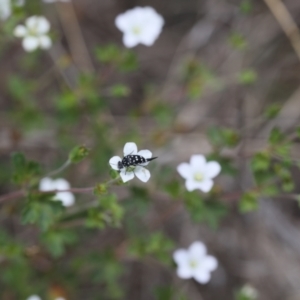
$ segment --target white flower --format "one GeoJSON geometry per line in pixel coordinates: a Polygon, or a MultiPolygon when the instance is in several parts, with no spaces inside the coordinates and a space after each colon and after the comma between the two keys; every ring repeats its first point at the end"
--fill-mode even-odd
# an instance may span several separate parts
{"type": "Polygon", "coordinates": [[[206,162],[206,158],[202,155],[192,155],[190,159],[190,164],[186,163],[182,163],[178,165],[177,170],[182,177],[186,179],[185,184],[188,191],[192,191],[196,189],[200,189],[204,192],[209,192],[213,186],[213,182],[212,178],[216,177],[221,171],[221,167],[219,163],[214,161],[206,162]]]}
{"type": "MultiPolygon", "coordinates": [[[[70,185],[69,182],[64,179],[57,179],[53,180],[50,178],[43,178],[40,182],[39,187],[40,191],[45,191],[62,190],[66,190],[70,189],[70,185]]],[[[74,195],[70,192],[57,192],[55,196],[54,200],[61,201],[64,206],[70,206],[74,204],[75,200],[75,199],[74,195]]]]}
{"type": "Polygon", "coordinates": [[[193,242],[187,250],[183,249],[176,250],[173,255],[173,258],[176,263],[178,267],[177,270],[177,274],[180,278],[185,279],[193,278],[200,283],[204,284],[208,282],[211,277],[210,273],[216,269],[218,265],[218,263],[215,257],[206,254],[206,249],[205,245],[201,242],[193,242]]]}
{"type": "Polygon", "coordinates": [[[133,47],[140,43],[149,46],[153,45],[153,44],[158,37],[162,30],[164,23],[162,16],[157,13],[153,8],[149,7],[136,7],[125,12],[117,16],[115,20],[115,23],[118,29],[123,32],[123,41],[126,47],[133,47]]]}
{"type": "Polygon", "coordinates": [[[12,3],[16,3],[14,4],[20,6],[24,5],[25,0],[18,0],[13,2],[13,0],[0,0],[0,19],[3,20],[7,19],[11,14],[12,10],[12,3]]]}
{"type": "Polygon", "coordinates": [[[258,292],[254,287],[249,284],[247,284],[243,286],[241,290],[241,294],[245,297],[247,297],[247,299],[252,300],[256,300],[258,297],[258,292]]]}
{"type": "MultiPolygon", "coordinates": [[[[109,161],[109,163],[113,169],[120,171],[120,175],[124,183],[134,178],[135,174],[141,181],[146,182],[148,181],[151,175],[149,171],[150,170],[145,169],[144,166],[148,165],[149,161],[141,164],[137,166],[134,166],[127,168],[124,167],[120,170],[117,164],[123,160],[118,156],[113,156],[109,161]]],[[[128,155],[139,155],[145,158],[145,159],[149,159],[152,158],[152,153],[148,150],[141,150],[138,152],[136,143],[131,142],[127,142],[129,143],[126,143],[123,150],[124,154],[124,157],[128,155]]]]}
{"type": "Polygon", "coordinates": [[[22,43],[24,50],[30,52],[35,50],[38,48],[44,49],[48,49],[52,46],[52,42],[48,34],[50,27],[50,23],[45,17],[41,16],[33,16],[28,18],[25,22],[25,26],[19,25],[15,28],[14,33],[15,37],[23,38],[23,43],[22,43]]]}
{"type": "Polygon", "coordinates": [[[32,295],[28,297],[27,300],[40,300],[42,299],[38,296],[36,295],[32,295]]]}

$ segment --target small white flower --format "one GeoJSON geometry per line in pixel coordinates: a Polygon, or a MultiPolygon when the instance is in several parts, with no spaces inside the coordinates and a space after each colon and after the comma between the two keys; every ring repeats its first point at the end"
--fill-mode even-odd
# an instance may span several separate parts
{"type": "Polygon", "coordinates": [[[52,42],[48,34],[50,27],[50,23],[45,17],[41,16],[33,16],[28,18],[25,22],[25,26],[23,25],[19,25],[15,28],[14,33],[15,37],[23,38],[22,44],[25,51],[30,52],[35,50],[39,48],[44,49],[48,49],[52,46],[52,42]]]}
{"type": "Polygon", "coordinates": [[[216,177],[221,171],[221,167],[219,163],[214,161],[206,162],[206,158],[202,155],[192,155],[190,159],[190,164],[186,163],[182,163],[178,165],[177,170],[182,177],[186,180],[185,184],[188,191],[192,191],[196,189],[200,189],[204,192],[209,192],[213,186],[213,182],[212,178],[216,177]]]}
{"type": "MultiPolygon", "coordinates": [[[[146,182],[150,179],[151,174],[150,174],[149,170],[145,169],[144,166],[148,165],[149,161],[141,164],[137,166],[133,166],[128,168],[122,167],[124,168],[120,169],[119,170],[118,163],[122,161],[121,157],[117,156],[113,156],[109,161],[109,163],[113,169],[120,171],[120,175],[124,183],[134,178],[135,174],[141,181],[146,182]]],[[[151,151],[147,150],[141,150],[138,152],[137,146],[136,144],[132,142],[127,142],[129,143],[126,143],[123,150],[124,154],[124,157],[128,155],[139,155],[145,158],[145,159],[149,159],[153,157],[151,151]]]]}
{"type": "MultiPolygon", "coordinates": [[[[53,180],[50,178],[43,178],[40,182],[39,187],[40,191],[45,191],[62,190],[66,190],[70,189],[70,185],[69,182],[64,179],[57,179],[53,180]]],[[[75,201],[75,199],[74,195],[70,192],[57,192],[55,196],[54,200],[61,201],[63,205],[67,207],[73,205],[75,201]]]]}
{"type": "Polygon", "coordinates": [[[28,297],[27,300],[40,300],[42,299],[38,296],[36,295],[32,295],[28,297]]]}
{"type": "Polygon", "coordinates": [[[25,0],[18,0],[13,2],[13,0],[0,0],[0,19],[3,20],[7,19],[11,14],[12,10],[12,3],[14,3],[16,5],[20,6],[24,5],[25,0]]]}
{"type": "Polygon", "coordinates": [[[240,291],[243,296],[250,300],[254,300],[258,299],[258,292],[254,287],[249,284],[247,284],[242,287],[241,291],[240,291]]]}
{"type": "Polygon", "coordinates": [[[215,257],[206,254],[206,246],[201,242],[193,242],[187,250],[183,249],[176,250],[173,255],[173,258],[176,263],[178,267],[177,270],[177,274],[180,278],[185,279],[194,278],[198,282],[204,284],[208,282],[211,277],[210,273],[216,269],[218,265],[218,263],[215,257]]]}
{"type": "Polygon", "coordinates": [[[125,46],[129,48],[135,46],[140,43],[149,46],[153,45],[153,44],[158,37],[162,30],[164,23],[164,19],[153,8],[149,7],[136,7],[116,16],[115,23],[118,29],[123,32],[123,41],[125,46]]]}

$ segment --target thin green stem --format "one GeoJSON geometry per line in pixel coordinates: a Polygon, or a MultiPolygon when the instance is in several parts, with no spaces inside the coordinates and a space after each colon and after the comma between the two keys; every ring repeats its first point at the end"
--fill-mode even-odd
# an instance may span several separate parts
{"type": "Polygon", "coordinates": [[[66,169],[70,164],[71,166],[71,161],[68,159],[62,166],[57,169],[50,172],[43,177],[51,177],[60,173],[66,169]]]}

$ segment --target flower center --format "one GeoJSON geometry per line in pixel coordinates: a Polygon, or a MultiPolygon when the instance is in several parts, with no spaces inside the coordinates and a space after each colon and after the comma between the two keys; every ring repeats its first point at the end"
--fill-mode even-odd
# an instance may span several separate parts
{"type": "Polygon", "coordinates": [[[194,260],[190,260],[189,263],[190,267],[193,269],[194,269],[198,266],[198,262],[194,260]]]}
{"type": "Polygon", "coordinates": [[[197,173],[194,174],[194,180],[199,182],[203,181],[204,177],[202,173],[197,172],[197,173]]]}
{"type": "Polygon", "coordinates": [[[136,26],[132,28],[132,30],[135,35],[139,35],[141,32],[141,28],[138,26],[136,26]]]}

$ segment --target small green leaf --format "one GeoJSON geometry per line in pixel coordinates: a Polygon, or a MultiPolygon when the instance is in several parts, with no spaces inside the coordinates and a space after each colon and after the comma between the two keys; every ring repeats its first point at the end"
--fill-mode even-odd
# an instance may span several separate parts
{"type": "Polygon", "coordinates": [[[237,49],[238,50],[244,50],[247,46],[247,42],[244,36],[241,34],[237,32],[233,32],[229,37],[229,42],[233,48],[237,49]]]}
{"type": "Polygon", "coordinates": [[[281,109],[281,106],[280,105],[275,103],[276,104],[270,104],[272,105],[268,106],[264,113],[265,117],[268,119],[272,119],[276,117],[279,113],[281,109]]]}
{"type": "Polygon", "coordinates": [[[241,198],[240,202],[239,203],[239,208],[242,213],[245,213],[254,211],[258,209],[258,201],[257,197],[258,197],[256,193],[249,191],[251,192],[246,192],[241,198]]]}
{"type": "Polygon", "coordinates": [[[109,93],[111,96],[118,97],[126,97],[130,95],[130,91],[131,92],[129,87],[123,84],[118,84],[111,87],[109,93]]]}
{"type": "Polygon", "coordinates": [[[256,82],[257,80],[257,73],[253,70],[249,69],[241,72],[238,76],[238,80],[241,84],[246,85],[250,85],[256,82]]]}

